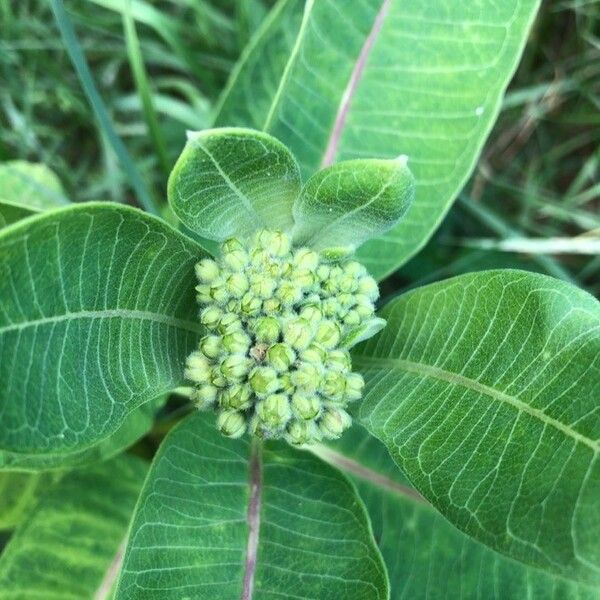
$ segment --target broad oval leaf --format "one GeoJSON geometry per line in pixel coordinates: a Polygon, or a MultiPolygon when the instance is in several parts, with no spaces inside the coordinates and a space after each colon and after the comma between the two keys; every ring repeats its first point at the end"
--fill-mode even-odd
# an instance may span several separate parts
{"type": "Polygon", "coordinates": [[[247,439],[231,440],[220,435],[207,415],[196,414],[189,417],[166,437],[154,461],[135,514],[116,597],[120,599],[189,598],[197,599],[290,597],[369,600],[388,598],[387,578],[380,556],[375,546],[365,511],[353,488],[344,477],[312,455],[295,450],[284,444],[268,445],[261,451],[251,447],[247,439]]]}
{"type": "Polygon", "coordinates": [[[482,146],[496,118],[504,91],[518,62],[540,0],[481,0],[474,2],[355,0],[351,2],[283,0],[277,4],[236,68],[220,104],[216,125],[251,126],[271,133],[288,146],[298,159],[305,177],[334,161],[366,157],[392,158],[401,153],[408,155],[416,181],[416,199],[403,221],[378,240],[368,242],[358,251],[359,258],[379,278],[396,269],[421,247],[436,228],[472,170],[482,146]]]}
{"type": "Polygon", "coordinates": [[[340,440],[330,444],[330,448],[317,448],[317,454],[352,477],[368,509],[376,538],[390,575],[391,599],[429,600],[433,599],[468,600],[475,598],[498,600],[531,598],[553,600],[596,600],[599,590],[593,586],[587,586],[513,560],[486,547],[457,530],[411,487],[390,457],[383,445],[356,424],[340,440]]]}
{"type": "Polygon", "coordinates": [[[271,136],[257,131],[238,128],[225,128],[197,132],[188,134],[188,141],[169,178],[168,195],[171,208],[184,225],[197,234],[211,240],[222,240],[234,236],[245,238],[258,229],[266,227],[277,230],[289,230],[292,225],[292,206],[300,191],[300,174],[295,158],[283,144],[271,136]]]}
{"type": "Polygon", "coordinates": [[[46,490],[23,524],[17,529],[0,557],[0,600],[39,598],[84,599],[107,600],[117,576],[130,518],[147,470],[146,463],[136,458],[124,456],[83,470],[72,471],[46,490]]]}
{"type": "Polygon", "coordinates": [[[307,182],[294,205],[294,222],[293,237],[296,242],[321,250],[331,248],[347,248],[352,251],[363,242],[387,231],[399,221],[411,204],[414,194],[414,179],[407,166],[406,156],[391,160],[361,159],[342,162],[322,170],[311,177],[307,182]]]}
{"type": "Polygon", "coordinates": [[[65,198],[62,186],[56,174],[44,165],[20,160],[0,162],[0,228],[21,219],[34,213],[41,212],[68,204],[68,200],[65,198]]]}
{"type": "Polygon", "coordinates": [[[517,271],[491,271],[461,276],[409,292],[386,306],[382,315],[389,322],[381,334],[356,349],[353,361],[366,379],[367,389],[358,417],[373,434],[384,442],[391,454],[416,487],[456,526],[484,543],[512,557],[574,579],[600,584],[600,521],[597,514],[600,495],[599,441],[600,433],[600,306],[594,298],[573,286],[545,276],[517,271]]]}
{"type": "Polygon", "coordinates": [[[104,203],[79,205],[23,221],[0,232],[0,415],[0,449],[25,454],[65,454],[93,446],[116,432],[131,411],[182,383],[184,359],[197,342],[200,329],[196,316],[193,265],[202,254],[196,244],[161,221],[135,209],[104,203]]]}

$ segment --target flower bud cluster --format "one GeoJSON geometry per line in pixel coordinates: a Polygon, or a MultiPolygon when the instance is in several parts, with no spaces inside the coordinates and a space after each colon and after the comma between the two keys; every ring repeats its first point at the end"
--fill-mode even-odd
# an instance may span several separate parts
{"type": "Polygon", "coordinates": [[[187,359],[186,377],[195,383],[193,399],[199,408],[214,408],[217,413],[217,425],[221,432],[231,437],[238,437],[247,432],[263,438],[283,438],[296,445],[339,437],[352,423],[346,409],[348,403],[361,398],[364,383],[362,376],[351,371],[351,359],[343,340],[351,331],[373,318],[378,286],[358,262],[346,258],[336,262],[327,262],[316,252],[307,248],[292,248],[289,237],[284,233],[260,230],[247,245],[236,239],[229,239],[222,244],[221,254],[216,260],[203,259],[196,266],[198,301],[201,307],[200,320],[207,330],[198,347],[187,359]]]}

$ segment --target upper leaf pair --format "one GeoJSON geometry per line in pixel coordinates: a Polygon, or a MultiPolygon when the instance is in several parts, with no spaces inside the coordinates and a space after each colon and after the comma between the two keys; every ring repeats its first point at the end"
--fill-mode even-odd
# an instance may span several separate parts
{"type": "Polygon", "coordinates": [[[354,251],[360,244],[383,233],[395,225],[408,209],[414,194],[414,183],[405,157],[389,160],[362,159],[339,163],[314,174],[302,188],[299,167],[294,157],[282,143],[267,134],[240,128],[225,128],[189,134],[188,142],[171,175],[168,189],[169,201],[174,212],[188,228],[207,238],[220,241],[233,236],[245,238],[260,227],[291,232],[295,242],[320,250],[340,249],[344,252],[354,251]]]}

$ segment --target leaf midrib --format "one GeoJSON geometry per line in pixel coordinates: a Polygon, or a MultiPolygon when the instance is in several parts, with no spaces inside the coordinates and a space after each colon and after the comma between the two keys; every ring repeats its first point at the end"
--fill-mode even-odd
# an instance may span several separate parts
{"type": "Polygon", "coordinates": [[[61,315],[50,316],[7,325],[0,327],[0,335],[8,332],[15,331],[47,324],[52,324],[65,321],[70,321],[82,319],[103,319],[120,318],[134,320],[145,320],[163,324],[196,333],[202,333],[202,327],[200,323],[177,318],[162,314],[144,311],[125,309],[105,309],[103,310],[85,310],[74,312],[68,312],[61,315]]]}
{"type": "Polygon", "coordinates": [[[455,385],[461,386],[489,397],[496,401],[508,404],[538,420],[544,424],[553,427],[568,437],[588,447],[597,455],[600,451],[600,443],[585,436],[571,427],[546,414],[541,410],[533,407],[518,398],[463,375],[446,370],[436,366],[412,361],[406,359],[394,358],[359,356],[354,356],[353,361],[356,366],[367,368],[379,368],[385,366],[402,370],[419,375],[429,377],[455,385]]]}

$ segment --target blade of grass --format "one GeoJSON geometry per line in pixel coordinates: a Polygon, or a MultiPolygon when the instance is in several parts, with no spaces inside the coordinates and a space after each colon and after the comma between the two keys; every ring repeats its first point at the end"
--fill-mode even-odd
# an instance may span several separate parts
{"type": "Polygon", "coordinates": [[[131,11],[131,0],[127,0],[122,15],[128,57],[137,90],[141,99],[143,111],[152,143],[155,149],[159,165],[166,178],[170,172],[169,162],[164,139],[158,120],[153,101],[148,79],[134,22],[131,11]]]}
{"type": "Polygon", "coordinates": [[[64,41],[67,51],[76,71],[82,86],[100,125],[119,161],[121,167],[127,175],[129,183],[135,192],[140,203],[150,213],[159,214],[158,208],[143,182],[142,178],[122,141],[117,134],[113,126],[106,108],[93,80],[89,67],[77,38],[71,21],[64,7],[62,0],[49,0],[58,26],[64,41]]]}

